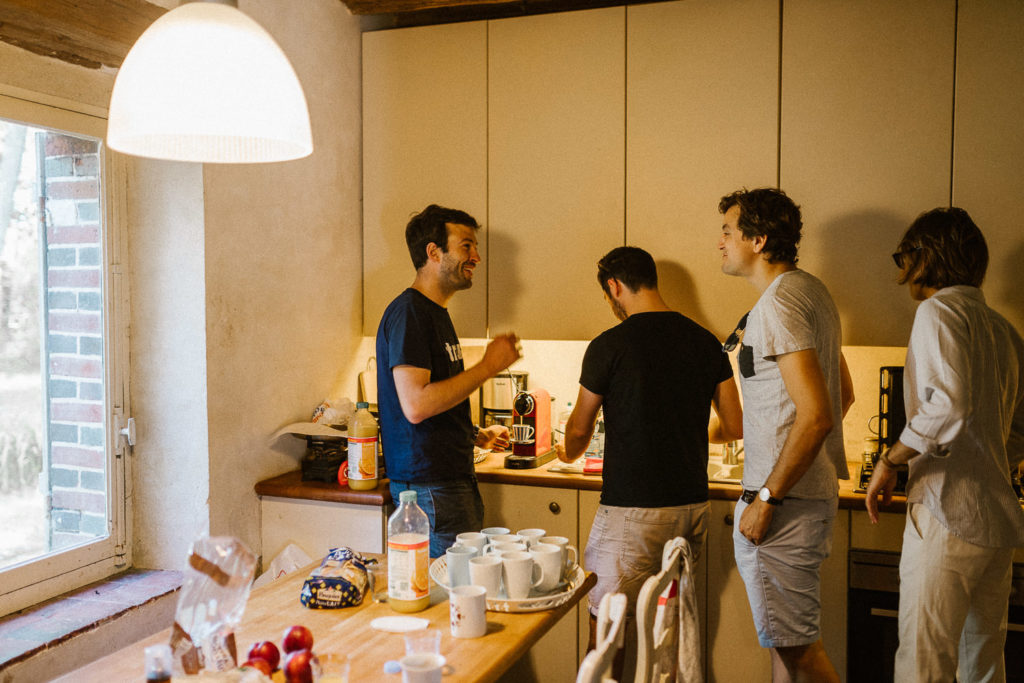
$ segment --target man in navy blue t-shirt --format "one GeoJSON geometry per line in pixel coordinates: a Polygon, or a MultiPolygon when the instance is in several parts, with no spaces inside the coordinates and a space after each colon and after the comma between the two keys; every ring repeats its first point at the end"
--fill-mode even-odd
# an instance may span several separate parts
{"type": "Polygon", "coordinates": [[[476,236],[479,225],[471,215],[432,204],[411,219],[406,228],[406,240],[416,273],[412,286],[400,294],[385,310],[377,332],[378,399],[383,453],[393,499],[403,490],[417,490],[418,505],[427,513],[431,525],[430,557],[440,557],[461,532],[479,531],[483,524],[483,507],[473,467],[473,446],[506,448],[509,430],[500,424],[477,431],[471,421],[468,397],[486,381],[520,359],[520,344],[515,334],[497,335],[488,345],[480,363],[465,369],[461,346],[446,306],[455,292],[472,286],[473,271],[480,259],[476,236]]]}

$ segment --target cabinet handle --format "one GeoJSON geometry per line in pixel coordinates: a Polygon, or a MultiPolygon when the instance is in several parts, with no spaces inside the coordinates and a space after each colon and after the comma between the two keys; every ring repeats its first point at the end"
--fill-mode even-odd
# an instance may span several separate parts
{"type": "Polygon", "coordinates": [[[898,618],[898,612],[894,610],[879,608],[870,608],[870,615],[874,616],[890,618],[898,618]]]}
{"type": "Polygon", "coordinates": [[[733,526],[734,522],[734,519],[733,514],[730,513],[725,515],[724,520],[725,525],[729,526],[733,526]]]}
{"type": "Polygon", "coordinates": [[[548,507],[552,514],[558,515],[561,511],[560,505],[556,502],[550,502],[548,507]]]}

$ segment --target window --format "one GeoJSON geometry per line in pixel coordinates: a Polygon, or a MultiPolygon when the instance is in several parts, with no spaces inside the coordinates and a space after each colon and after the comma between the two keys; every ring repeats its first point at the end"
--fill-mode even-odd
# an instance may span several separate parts
{"type": "Polygon", "coordinates": [[[128,565],[124,446],[119,431],[125,421],[127,348],[126,313],[119,263],[120,242],[116,222],[121,194],[110,191],[123,183],[123,172],[114,172],[102,144],[104,119],[0,95],[0,616],[120,570],[128,565]]]}

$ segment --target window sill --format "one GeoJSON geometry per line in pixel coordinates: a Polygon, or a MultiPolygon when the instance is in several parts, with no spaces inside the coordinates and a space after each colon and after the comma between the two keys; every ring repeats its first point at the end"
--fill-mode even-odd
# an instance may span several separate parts
{"type": "Polygon", "coordinates": [[[142,570],[132,569],[104,580],[83,587],[0,619],[0,672],[9,667],[27,660],[45,651],[55,648],[79,635],[95,630],[138,611],[144,606],[180,590],[183,574],[178,571],[142,570]]]}

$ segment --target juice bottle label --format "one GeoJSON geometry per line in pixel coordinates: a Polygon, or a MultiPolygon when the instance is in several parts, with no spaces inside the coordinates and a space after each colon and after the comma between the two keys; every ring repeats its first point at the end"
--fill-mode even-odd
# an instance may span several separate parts
{"type": "Polygon", "coordinates": [[[390,599],[405,600],[418,600],[429,594],[429,537],[412,534],[403,534],[388,541],[388,593],[390,599]]]}
{"type": "Polygon", "coordinates": [[[353,480],[369,480],[378,478],[377,465],[377,445],[378,437],[359,437],[349,436],[348,441],[348,479],[353,480]]]}

